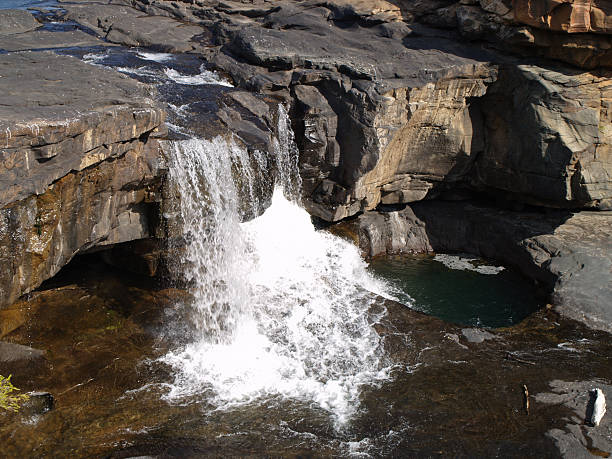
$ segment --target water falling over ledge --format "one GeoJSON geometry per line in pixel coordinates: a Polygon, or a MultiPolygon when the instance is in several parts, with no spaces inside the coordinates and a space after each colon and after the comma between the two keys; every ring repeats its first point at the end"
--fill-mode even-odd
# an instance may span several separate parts
{"type": "MultiPolygon", "coordinates": [[[[342,425],[357,411],[362,387],[387,378],[390,365],[384,357],[381,340],[372,325],[377,319],[368,313],[374,292],[383,295],[387,285],[371,277],[355,246],[331,234],[315,231],[308,213],[298,205],[299,191],[297,156],[285,113],[281,110],[280,135],[275,148],[274,167],[264,168],[267,163],[261,153],[251,155],[234,141],[217,138],[211,141],[195,138],[168,143],[169,178],[180,196],[179,216],[186,242],[182,273],[193,286],[194,301],[189,310],[195,332],[193,341],[168,353],[161,360],[175,369],[175,380],[166,398],[176,402],[200,394],[219,408],[260,401],[277,396],[313,403],[329,412],[337,425],[342,425]],[[243,222],[241,207],[245,192],[253,206],[262,205],[254,192],[276,170],[276,184],[271,205],[260,217],[243,222]]],[[[252,215],[258,215],[261,209],[254,209],[252,215]]]]}

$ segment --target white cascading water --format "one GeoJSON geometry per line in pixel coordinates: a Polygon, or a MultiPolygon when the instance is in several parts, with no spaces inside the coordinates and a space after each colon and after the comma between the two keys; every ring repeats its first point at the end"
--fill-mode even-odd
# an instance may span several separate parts
{"type": "MultiPolygon", "coordinates": [[[[257,187],[252,183],[265,179],[261,171],[265,162],[263,155],[252,157],[234,142],[219,137],[211,141],[193,138],[169,143],[169,177],[181,197],[180,216],[187,244],[185,254],[186,277],[194,283],[193,319],[198,333],[195,341],[164,356],[163,361],[176,369],[176,378],[166,398],[176,400],[204,392],[218,408],[247,403],[262,397],[277,395],[314,402],[331,413],[336,424],[342,426],[359,407],[359,396],[363,386],[387,378],[389,369],[383,355],[381,341],[374,329],[368,311],[373,296],[368,292],[383,294],[387,287],[367,273],[365,264],[355,246],[328,233],[315,230],[307,212],[298,206],[299,184],[297,170],[297,155],[285,111],[281,108],[276,156],[277,184],[270,207],[259,217],[241,224],[240,195],[257,187]],[[241,175],[242,189],[233,181],[237,171],[241,175]]],[[[255,194],[250,194],[255,206],[259,205],[255,194]]]]}

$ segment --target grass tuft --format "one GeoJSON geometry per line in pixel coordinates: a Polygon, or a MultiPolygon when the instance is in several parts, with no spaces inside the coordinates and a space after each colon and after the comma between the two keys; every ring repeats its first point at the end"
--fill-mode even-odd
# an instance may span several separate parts
{"type": "Polygon", "coordinates": [[[20,391],[10,381],[12,375],[5,377],[0,374],[0,408],[10,411],[18,411],[21,404],[29,399],[28,394],[17,394],[13,392],[20,391]]]}

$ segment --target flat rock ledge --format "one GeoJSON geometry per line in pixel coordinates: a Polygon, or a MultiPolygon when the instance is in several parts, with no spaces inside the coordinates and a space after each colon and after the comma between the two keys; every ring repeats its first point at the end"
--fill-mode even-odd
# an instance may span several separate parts
{"type": "Polygon", "coordinates": [[[0,264],[10,268],[0,271],[0,307],[8,305],[55,274],[77,253],[96,247],[150,237],[153,231],[152,217],[160,175],[160,154],[158,142],[150,136],[163,126],[165,113],[151,98],[150,88],[114,71],[84,63],[75,58],[47,52],[16,52],[0,55],[0,91],[3,95],[0,111],[0,264]]]}

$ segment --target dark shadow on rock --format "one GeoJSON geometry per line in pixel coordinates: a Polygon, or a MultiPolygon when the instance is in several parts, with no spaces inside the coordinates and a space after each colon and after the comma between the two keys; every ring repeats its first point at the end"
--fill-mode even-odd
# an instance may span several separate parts
{"type": "Polygon", "coordinates": [[[589,399],[587,405],[586,405],[584,421],[586,425],[593,426],[592,419],[594,410],[595,402],[597,398],[597,393],[595,390],[591,390],[590,392],[589,390],[589,399]]]}
{"type": "Polygon", "coordinates": [[[546,285],[549,291],[554,284],[554,276],[543,269],[544,262],[538,266],[533,264],[533,251],[541,250],[543,255],[550,257],[551,253],[547,252],[545,247],[530,247],[524,243],[534,237],[551,234],[572,216],[572,212],[565,210],[554,210],[534,208],[520,212],[499,208],[503,201],[491,195],[491,199],[482,198],[477,201],[454,202],[432,201],[424,201],[412,204],[411,207],[417,217],[425,223],[425,230],[434,251],[468,252],[519,267],[522,272],[546,285]]]}
{"type": "Polygon", "coordinates": [[[404,38],[402,42],[406,48],[417,50],[436,50],[442,53],[453,55],[474,60],[481,62],[492,62],[496,63],[508,59],[499,54],[487,49],[483,45],[476,43],[470,43],[462,40],[458,34],[452,31],[433,28],[419,24],[410,24],[411,33],[404,38]]]}

